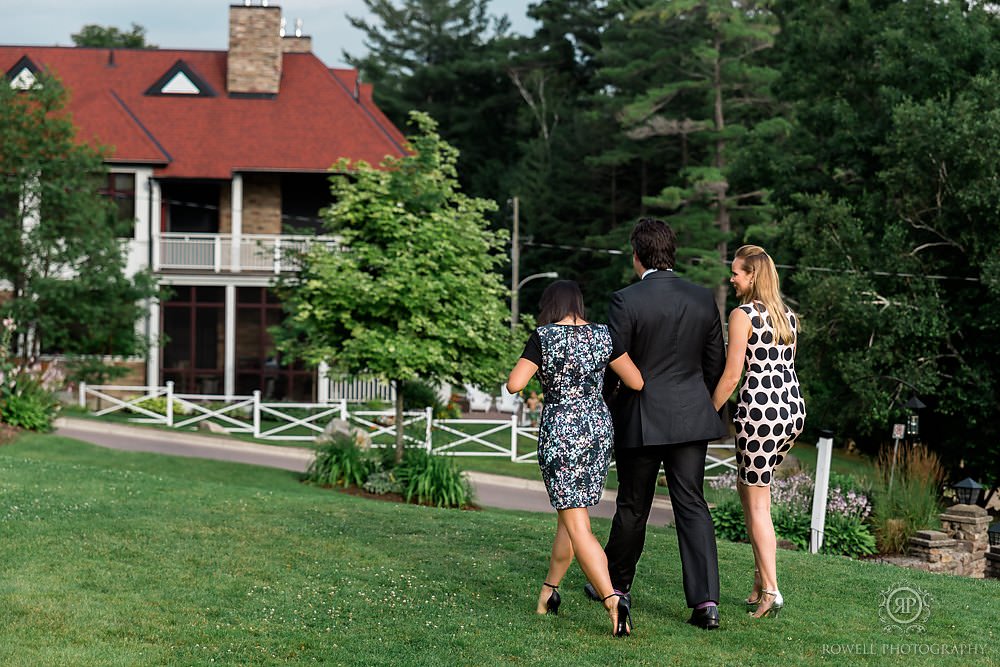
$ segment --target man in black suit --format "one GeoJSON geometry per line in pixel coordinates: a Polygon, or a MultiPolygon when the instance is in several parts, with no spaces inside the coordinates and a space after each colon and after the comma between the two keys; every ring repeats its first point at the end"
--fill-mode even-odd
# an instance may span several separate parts
{"type": "Polygon", "coordinates": [[[686,601],[693,612],[689,622],[705,629],[718,628],[719,572],[714,528],[702,490],[708,442],[726,434],[718,413],[714,410],[711,395],[724,370],[725,358],[720,316],[710,290],[681,279],[673,272],[677,238],[666,222],[643,217],[632,230],[633,268],[641,280],[613,294],[609,311],[609,327],[622,349],[627,351],[644,376],[645,388],[637,393],[618,383],[611,372],[604,392],[614,421],[616,466],[619,483],[616,511],[606,549],[612,583],[619,590],[629,593],[644,544],[646,527],[660,469],[664,467],[677,530],[686,601]]]}

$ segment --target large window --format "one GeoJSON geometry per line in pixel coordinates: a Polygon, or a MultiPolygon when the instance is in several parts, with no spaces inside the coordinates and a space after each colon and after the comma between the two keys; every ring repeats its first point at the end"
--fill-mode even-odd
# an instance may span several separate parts
{"type": "Polygon", "coordinates": [[[322,221],[319,214],[320,210],[330,205],[332,201],[330,190],[329,174],[285,174],[281,178],[282,234],[322,234],[322,221]]]}
{"type": "Polygon", "coordinates": [[[168,340],[164,349],[161,375],[165,381],[172,380],[175,384],[175,392],[219,395],[224,391],[225,287],[198,287],[176,286],[172,297],[162,304],[162,330],[168,340]]]}
{"type": "Polygon", "coordinates": [[[221,188],[218,182],[176,182],[164,181],[161,188],[164,212],[163,217],[163,231],[170,232],[203,233],[219,233],[219,209],[221,188]]]}
{"type": "Polygon", "coordinates": [[[135,208],[135,187],[136,179],[133,173],[109,173],[107,179],[106,186],[100,189],[100,193],[113,201],[117,210],[117,219],[121,224],[122,236],[126,238],[134,238],[136,213],[135,208]]]}
{"type": "Polygon", "coordinates": [[[281,324],[283,312],[276,298],[269,289],[256,287],[239,287],[237,291],[236,364],[236,394],[247,395],[259,389],[264,400],[312,401],[314,392],[314,373],[304,367],[300,361],[290,363],[277,352],[268,328],[281,324]]]}

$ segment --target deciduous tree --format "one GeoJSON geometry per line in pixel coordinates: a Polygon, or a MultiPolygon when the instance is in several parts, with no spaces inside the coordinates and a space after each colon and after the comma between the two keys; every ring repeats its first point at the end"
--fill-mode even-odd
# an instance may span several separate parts
{"type": "Polygon", "coordinates": [[[439,137],[434,120],[416,111],[410,115],[416,132],[411,138],[412,153],[402,158],[386,158],[379,169],[363,163],[340,162],[331,181],[335,202],[325,213],[325,229],[342,241],[337,250],[316,245],[302,257],[302,268],[279,288],[288,317],[276,336],[280,349],[313,364],[327,362],[335,373],[373,374],[392,381],[396,387],[397,461],[403,454],[403,383],[414,379],[466,381],[496,387],[516,355],[499,267],[505,262],[502,249],[506,234],[489,232],[484,215],[495,208],[493,202],[464,195],[457,184],[456,151],[439,137]]]}
{"type": "Polygon", "coordinates": [[[141,301],[155,293],[151,277],[144,273],[129,277],[125,271],[127,243],[134,221],[119,221],[114,204],[98,194],[108,175],[99,152],[75,139],[75,128],[64,109],[65,93],[57,80],[42,73],[28,90],[12,89],[5,80],[0,86],[0,284],[11,294],[0,308],[0,314],[12,317],[17,323],[16,349],[24,361],[45,351],[77,355],[143,355],[146,340],[135,331],[143,312],[141,301]]]}
{"type": "Polygon", "coordinates": [[[130,31],[124,31],[112,26],[103,26],[95,24],[87,24],[77,33],[72,34],[71,38],[75,46],[84,47],[129,48],[146,49],[157,49],[156,45],[148,44],[145,37],[146,29],[138,24],[132,22],[130,31]]]}

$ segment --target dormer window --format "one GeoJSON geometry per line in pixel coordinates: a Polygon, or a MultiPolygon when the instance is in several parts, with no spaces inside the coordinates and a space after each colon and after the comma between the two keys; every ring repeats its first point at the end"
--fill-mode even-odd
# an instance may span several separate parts
{"type": "Polygon", "coordinates": [[[6,77],[11,87],[16,90],[27,90],[33,87],[38,81],[39,69],[27,56],[23,56],[11,69],[7,70],[6,77]]]}
{"type": "Polygon", "coordinates": [[[179,60],[144,93],[148,96],[166,96],[211,97],[217,96],[213,88],[197,74],[192,67],[183,60],[179,60]]]}

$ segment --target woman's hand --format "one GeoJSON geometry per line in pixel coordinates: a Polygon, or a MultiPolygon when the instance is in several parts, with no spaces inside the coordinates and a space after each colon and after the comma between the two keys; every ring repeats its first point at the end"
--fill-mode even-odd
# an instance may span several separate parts
{"type": "Polygon", "coordinates": [[[644,380],[639,370],[626,352],[608,364],[611,368],[621,379],[625,385],[634,390],[639,391],[644,387],[644,380]]]}

